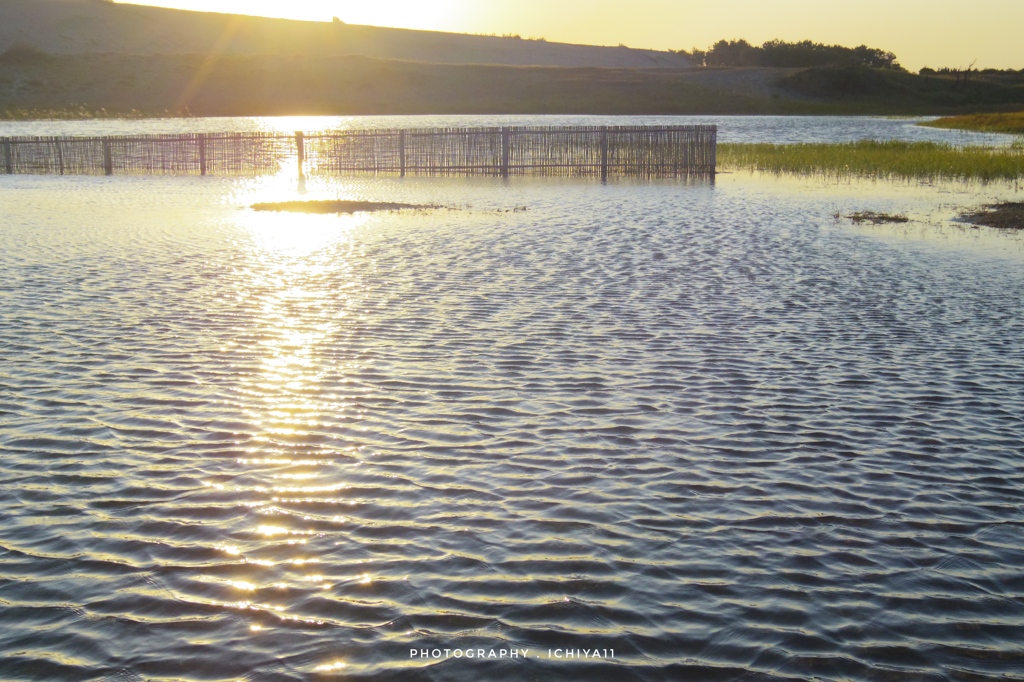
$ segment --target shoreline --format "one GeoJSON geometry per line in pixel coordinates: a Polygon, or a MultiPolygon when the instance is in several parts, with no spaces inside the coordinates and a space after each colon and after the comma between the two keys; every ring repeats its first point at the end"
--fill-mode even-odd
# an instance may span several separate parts
{"type": "Polygon", "coordinates": [[[917,125],[937,128],[1024,136],[1024,111],[1018,112],[992,113],[982,113],[957,116],[948,116],[939,118],[933,121],[922,122],[917,125]]]}

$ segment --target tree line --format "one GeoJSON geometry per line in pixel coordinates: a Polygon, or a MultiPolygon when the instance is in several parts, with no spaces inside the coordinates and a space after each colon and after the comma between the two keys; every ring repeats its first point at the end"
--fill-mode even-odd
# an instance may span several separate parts
{"type": "Polygon", "coordinates": [[[717,67],[761,66],[766,67],[825,67],[862,66],[903,71],[894,53],[862,45],[854,48],[816,43],[808,40],[790,43],[779,40],[767,41],[760,46],[752,45],[745,40],[721,40],[705,50],[695,48],[688,53],[698,66],[717,67]]]}

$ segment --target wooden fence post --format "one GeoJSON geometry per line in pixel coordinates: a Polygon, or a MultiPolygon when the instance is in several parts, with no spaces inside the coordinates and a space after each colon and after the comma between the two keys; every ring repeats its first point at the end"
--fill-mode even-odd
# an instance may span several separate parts
{"type": "Polygon", "coordinates": [[[717,158],[717,128],[711,131],[710,136],[711,161],[710,166],[710,175],[713,181],[716,174],[717,158]]]}
{"type": "Polygon", "coordinates": [[[304,141],[304,133],[301,131],[296,131],[295,136],[298,164],[298,173],[299,179],[304,179],[304,162],[305,158],[304,141]]]}
{"type": "Polygon", "coordinates": [[[111,142],[109,137],[102,138],[103,159],[105,175],[110,176],[113,174],[113,168],[112,155],[111,142]]]}
{"type": "Polygon", "coordinates": [[[61,176],[65,175],[65,167],[63,151],[61,142],[62,141],[58,140],[54,142],[58,161],[59,173],[61,176]]]}
{"type": "Polygon", "coordinates": [[[608,127],[606,126],[602,129],[601,136],[601,182],[607,182],[608,166],[608,127]]]}
{"type": "Polygon", "coordinates": [[[508,178],[509,176],[511,132],[508,127],[501,127],[501,150],[502,156],[500,173],[503,178],[508,178]]]}
{"type": "Polygon", "coordinates": [[[681,134],[682,144],[682,159],[680,164],[678,157],[677,158],[676,167],[673,175],[678,178],[680,174],[688,174],[689,170],[689,159],[695,155],[691,152],[696,148],[695,140],[699,140],[699,137],[695,139],[695,136],[691,134],[681,134]]]}
{"type": "Polygon", "coordinates": [[[6,174],[14,174],[12,144],[10,139],[4,137],[3,142],[3,154],[6,174]]]}
{"type": "Polygon", "coordinates": [[[200,133],[197,137],[200,172],[201,176],[205,176],[207,173],[207,135],[200,133]]]}
{"type": "Polygon", "coordinates": [[[404,130],[399,131],[399,146],[400,168],[400,177],[405,177],[406,173],[406,150],[405,146],[406,142],[406,134],[404,130]]]}

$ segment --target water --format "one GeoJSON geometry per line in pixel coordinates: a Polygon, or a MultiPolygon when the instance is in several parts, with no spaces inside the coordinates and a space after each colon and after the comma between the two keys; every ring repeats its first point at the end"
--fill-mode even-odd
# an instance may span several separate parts
{"type": "Polygon", "coordinates": [[[0,177],[0,647],[2,680],[972,680],[1024,680],[1024,473],[1024,239],[954,222],[958,207],[1021,196],[1015,187],[778,180],[735,173],[715,184],[406,178],[311,181],[307,198],[356,198],[442,204],[443,210],[334,216],[253,213],[249,203],[297,196],[291,179],[0,177]],[[904,226],[859,227],[832,216],[859,210],[906,212],[913,220],[904,226]],[[526,658],[477,659],[513,649],[529,649],[526,658]]]}
{"type": "Polygon", "coordinates": [[[720,142],[769,142],[782,144],[805,142],[849,142],[869,139],[937,142],[946,144],[1003,146],[1013,143],[1014,136],[922,127],[916,124],[936,117],[903,118],[832,116],[658,116],[460,115],[417,116],[285,117],[253,118],[229,117],[218,118],[67,121],[0,121],[0,136],[166,134],[192,132],[254,132],[261,131],[289,133],[299,130],[310,132],[357,128],[463,127],[558,125],[718,125],[720,142]]]}

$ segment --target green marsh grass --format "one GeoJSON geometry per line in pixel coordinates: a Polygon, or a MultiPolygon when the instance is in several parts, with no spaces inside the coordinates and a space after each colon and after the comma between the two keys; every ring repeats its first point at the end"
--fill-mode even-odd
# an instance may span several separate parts
{"type": "Polygon", "coordinates": [[[179,113],[173,114],[168,111],[156,112],[143,112],[136,109],[123,110],[91,109],[84,106],[70,106],[57,109],[36,109],[13,108],[0,109],[0,120],[20,121],[37,120],[81,120],[104,119],[129,119],[181,117],[187,117],[188,113],[179,113]]]}
{"type": "Polygon", "coordinates": [[[972,131],[1024,135],[1024,111],[1019,112],[979,114],[944,117],[931,121],[923,122],[918,125],[939,128],[968,130],[972,131]]]}
{"type": "Polygon", "coordinates": [[[785,145],[761,143],[725,143],[718,145],[718,166],[720,170],[742,170],[813,175],[844,175],[885,178],[978,180],[1016,180],[1024,178],[1024,147],[1018,145],[1002,148],[976,147],[960,147],[928,142],[876,141],[861,141],[851,143],[829,144],[810,143],[785,145]]]}

